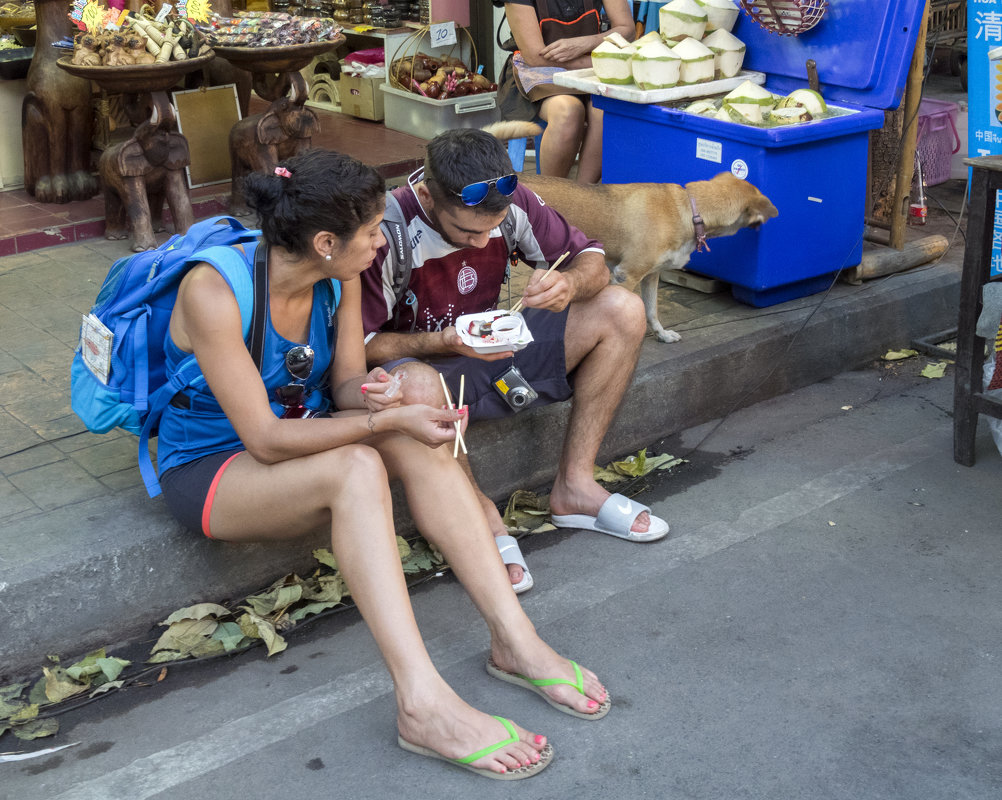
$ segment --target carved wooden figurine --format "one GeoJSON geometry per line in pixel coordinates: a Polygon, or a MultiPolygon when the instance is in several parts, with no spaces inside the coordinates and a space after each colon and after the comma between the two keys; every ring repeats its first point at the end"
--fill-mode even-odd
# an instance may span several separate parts
{"type": "Polygon", "coordinates": [[[176,233],[184,233],[194,222],[184,169],[191,163],[187,141],[176,129],[173,109],[164,92],[153,93],[153,109],[150,119],[140,124],[131,139],[112,146],[103,152],[99,161],[99,168],[105,199],[106,235],[107,239],[125,239],[132,228],[132,249],[138,252],[157,247],[154,230],[162,230],[162,213],[165,200],[170,209],[176,233]]]}
{"type": "Polygon", "coordinates": [[[250,172],[272,173],[278,162],[310,147],[312,136],[320,131],[319,121],[315,113],[304,105],[307,96],[305,82],[299,72],[289,73],[289,93],[273,101],[268,111],[247,117],[235,124],[231,130],[229,139],[231,159],[231,191],[230,210],[232,214],[245,215],[249,213],[243,194],[243,178],[250,172]]]}
{"type": "Polygon", "coordinates": [[[22,129],[25,183],[26,190],[41,202],[63,203],[90,198],[98,191],[99,183],[90,170],[90,157],[93,123],[90,81],[70,75],[55,64],[61,52],[50,45],[70,34],[66,0],[36,0],[37,37],[35,50],[27,77],[27,91],[22,104],[22,129]]]}

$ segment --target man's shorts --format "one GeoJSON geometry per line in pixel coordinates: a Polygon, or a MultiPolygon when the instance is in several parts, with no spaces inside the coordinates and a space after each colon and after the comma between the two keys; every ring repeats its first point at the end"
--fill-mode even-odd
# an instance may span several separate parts
{"type": "MultiPolygon", "coordinates": [[[[460,376],[465,376],[464,404],[469,406],[471,420],[498,418],[514,413],[494,386],[494,381],[506,372],[514,362],[527,382],[540,396],[529,407],[543,406],[572,397],[572,387],[568,381],[564,345],[567,311],[556,312],[540,309],[528,309],[522,314],[534,340],[527,348],[515,353],[513,360],[486,361],[472,357],[456,356],[433,360],[427,362],[442,373],[449,387],[454,402],[458,402],[460,376]]],[[[384,365],[388,370],[400,362],[384,365]]]]}
{"type": "Polygon", "coordinates": [[[232,460],[245,450],[240,449],[211,454],[169,469],[160,476],[161,490],[169,510],[183,525],[193,531],[199,531],[212,539],[209,523],[216,488],[223,473],[232,460]]]}

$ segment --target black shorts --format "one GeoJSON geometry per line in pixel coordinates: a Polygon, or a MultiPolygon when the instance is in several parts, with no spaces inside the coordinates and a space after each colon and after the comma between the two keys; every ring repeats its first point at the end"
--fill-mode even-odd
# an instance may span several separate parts
{"type": "Polygon", "coordinates": [[[161,475],[159,480],[163,496],[170,511],[179,521],[192,531],[199,531],[212,539],[209,526],[212,505],[219,480],[233,458],[245,451],[241,448],[208,455],[190,462],[173,467],[161,475]]]}
{"type": "MultiPolygon", "coordinates": [[[[529,309],[522,313],[534,341],[526,348],[514,354],[514,362],[526,380],[539,396],[529,407],[543,406],[570,398],[573,392],[567,376],[564,340],[568,311],[555,312],[539,309],[529,309]]],[[[469,406],[471,420],[500,418],[514,413],[495,387],[494,382],[512,366],[512,360],[486,361],[472,357],[456,356],[427,361],[445,377],[454,401],[458,402],[460,377],[465,375],[464,390],[464,404],[469,406]]],[[[382,366],[388,370],[410,359],[402,359],[382,366]]]]}

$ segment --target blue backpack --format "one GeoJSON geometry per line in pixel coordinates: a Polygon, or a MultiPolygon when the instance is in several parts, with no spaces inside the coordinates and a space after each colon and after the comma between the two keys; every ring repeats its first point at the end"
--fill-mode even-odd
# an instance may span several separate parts
{"type": "MultiPolygon", "coordinates": [[[[119,427],[139,436],[139,467],[149,495],[155,498],[161,491],[149,453],[149,436],[155,436],[160,416],[173,397],[184,389],[206,384],[193,354],[183,361],[169,382],[166,375],[164,344],[180,281],[194,264],[204,261],[215,266],[227,281],[236,296],[240,310],[245,340],[251,338],[251,353],[260,369],[266,303],[255,304],[255,296],[266,296],[258,287],[266,278],[264,258],[256,258],[253,280],[245,257],[231,245],[254,243],[261,231],[246,229],[238,220],[226,216],[207,219],[192,226],[185,235],[176,235],[154,250],[123,257],[113,264],[100,290],[91,312],[110,332],[110,366],[106,378],[95,373],[84,359],[84,346],[96,353],[92,336],[82,336],[71,365],[71,407],[92,433],[104,433],[119,427]]],[[[263,257],[265,248],[258,247],[258,255],[263,257]]]]}

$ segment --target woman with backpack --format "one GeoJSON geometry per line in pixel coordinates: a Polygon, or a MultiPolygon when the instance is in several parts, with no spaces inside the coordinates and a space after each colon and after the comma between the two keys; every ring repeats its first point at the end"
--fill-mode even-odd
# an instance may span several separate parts
{"type": "Polygon", "coordinates": [[[560,711],[596,720],[608,711],[610,698],[594,674],[559,656],[539,638],[516,598],[474,492],[448,447],[465,421],[464,411],[401,404],[393,382],[380,368],[366,372],[358,279],[384,241],[379,225],[385,205],[383,180],[373,169],[339,153],[311,150],[286,160],[272,175],[252,174],[246,178],[245,195],[261,218],[262,240],[242,247],[249,272],[259,251],[267,256],[267,313],[260,366],[255,363],[245,342],[237,299],[221,272],[207,262],[194,266],[181,282],[166,344],[169,371],[193,353],[208,387],[176,396],[160,421],[158,453],[161,486],[170,510],[184,523],[219,541],[236,542],[288,539],[329,525],[333,552],[353,598],[379,646],[395,685],[399,745],[413,752],[448,761],[488,777],[512,780],[536,775],[554,754],[546,738],[473,709],[446,684],[431,662],[414,619],[396,545],[388,480],[401,479],[417,528],[447,559],[487,622],[492,637],[488,673],[535,692],[560,711]]]}
{"type": "Polygon", "coordinates": [[[546,122],[537,156],[541,174],[565,178],[578,160],[577,183],[595,183],[600,180],[602,169],[602,112],[594,107],[589,94],[555,84],[552,76],[559,71],[591,68],[591,52],[609,33],[616,32],[632,42],[635,34],[632,6],[625,0],[505,0],[504,9],[517,51],[506,62],[499,80],[499,105],[504,119],[532,121],[538,117],[546,122]],[[604,30],[603,14],[609,26],[604,30]]]}

